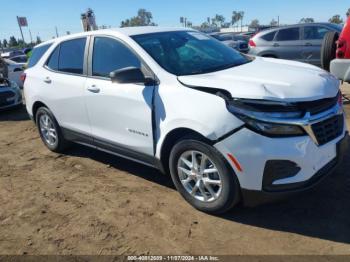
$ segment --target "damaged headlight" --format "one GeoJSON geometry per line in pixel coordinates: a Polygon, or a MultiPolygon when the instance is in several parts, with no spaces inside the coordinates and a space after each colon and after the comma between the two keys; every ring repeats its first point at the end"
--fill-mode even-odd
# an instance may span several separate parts
{"type": "Polygon", "coordinates": [[[290,104],[286,103],[270,101],[234,99],[227,103],[228,110],[243,121],[247,127],[261,134],[269,136],[294,136],[305,135],[304,131],[299,125],[285,124],[283,122],[299,119],[303,116],[303,112],[299,111],[290,104]]]}

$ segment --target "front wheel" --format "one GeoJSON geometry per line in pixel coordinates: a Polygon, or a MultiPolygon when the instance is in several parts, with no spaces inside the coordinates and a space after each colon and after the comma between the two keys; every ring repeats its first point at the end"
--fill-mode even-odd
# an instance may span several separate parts
{"type": "Polygon", "coordinates": [[[179,193],[184,197],[186,201],[199,210],[209,213],[217,214],[226,212],[239,202],[240,196],[240,188],[239,183],[234,173],[223,156],[212,146],[198,140],[190,139],[184,139],[176,144],[173,148],[170,155],[169,163],[172,179],[179,193]]]}

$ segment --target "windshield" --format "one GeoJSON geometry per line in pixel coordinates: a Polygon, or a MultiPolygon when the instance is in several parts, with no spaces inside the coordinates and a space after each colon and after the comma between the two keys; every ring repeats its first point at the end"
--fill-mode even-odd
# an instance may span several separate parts
{"type": "Polygon", "coordinates": [[[241,65],[250,61],[248,58],[231,48],[208,36],[199,32],[191,31],[175,31],[171,32],[167,32],[136,35],[131,37],[163,68],[167,71],[178,76],[184,75],[201,74],[225,69],[236,66],[241,65]]]}

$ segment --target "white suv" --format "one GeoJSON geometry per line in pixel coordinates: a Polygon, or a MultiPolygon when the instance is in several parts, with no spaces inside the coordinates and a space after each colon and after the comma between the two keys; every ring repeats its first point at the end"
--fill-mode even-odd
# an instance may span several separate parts
{"type": "Polygon", "coordinates": [[[45,42],[35,48],[26,73],[24,88],[27,111],[37,125],[43,142],[51,151],[60,152],[65,149],[69,140],[170,172],[175,186],[184,198],[197,209],[211,213],[218,213],[226,211],[242,200],[248,205],[255,197],[260,203],[265,196],[274,197],[305,189],[315,184],[335,167],[347,144],[347,135],[338,80],[326,72],[314,66],[295,62],[243,55],[208,36],[194,30],[154,27],[137,27],[112,30],[104,30],[71,35],[45,42]]]}

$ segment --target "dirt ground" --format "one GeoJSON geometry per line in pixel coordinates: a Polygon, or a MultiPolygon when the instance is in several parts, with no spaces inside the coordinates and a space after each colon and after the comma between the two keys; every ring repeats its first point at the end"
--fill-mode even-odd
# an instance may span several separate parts
{"type": "MultiPolygon", "coordinates": [[[[282,202],[251,208],[239,207],[224,216],[211,216],[197,211],[184,201],[175,190],[169,177],[147,167],[113,156],[77,145],[62,155],[49,152],[40,140],[35,126],[28,118],[24,109],[0,113],[0,254],[72,254],[77,255],[118,254],[194,254],[201,255],[248,254],[252,255],[271,254],[350,254],[350,153],[335,174],[315,189],[282,202]]],[[[345,106],[350,117],[350,103],[345,106]]],[[[343,89],[350,94],[350,86],[343,89]]],[[[350,118],[346,120],[350,127],[350,118]]]]}

